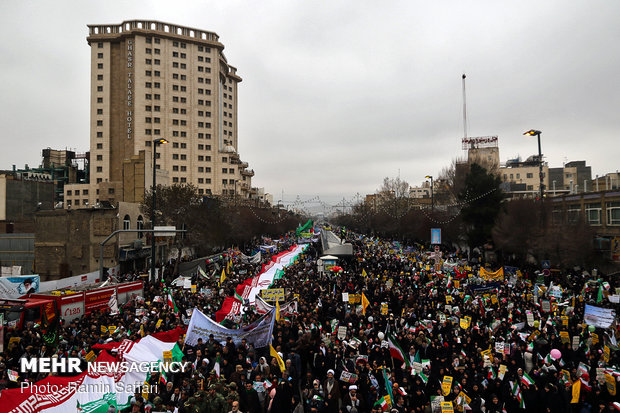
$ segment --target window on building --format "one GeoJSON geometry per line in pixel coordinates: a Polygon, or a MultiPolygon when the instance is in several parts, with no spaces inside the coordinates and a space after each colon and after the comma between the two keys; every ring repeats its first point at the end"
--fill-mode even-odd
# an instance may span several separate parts
{"type": "Polygon", "coordinates": [[[97,97],[97,103],[103,103],[103,98],[101,97],[97,97]]]}
{"type": "Polygon", "coordinates": [[[606,202],[606,224],[612,226],[616,226],[620,225],[620,202],[606,202]]]}
{"type": "Polygon", "coordinates": [[[581,211],[581,209],[579,205],[568,205],[566,213],[567,223],[571,224],[575,224],[578,222],[581,211]]]}
{"type": "Polygon", "coordinates": [[[103,53],[98,53],[97,56],[99,58],[103,58],[103,53]]]}
{"type": "Polygon", "coordinates": [[[172,154],[172,159],[177,160],[179,159],[179,155],[177,154],[172,154]]]}
{"type": "Polygon", "coordinates": [[[97,162],[98,161],[102,161],[103,159],[103,155],[96,155],[97,162]]]}
{"type": "Polygon", "coordinates": [[[224,174],[228,173],[228,168],[222,168],[222,173],[224,174]]]}
{"type": "Polygon", "coordinates": [[[146,82],[145,85],[146,88],[152,88],[152,82],[146,82]]]}
{"type": "Polygon", "coordinates": [[[108,188],[108,194],[113,194],[115,193],[115,189],[113,188],[108,188]]]}
{"type": "Polygon", "coordinates": [[[67,191],[67,196],[71,196],[72,194],[72,190],[67,190],[66,193],[67,191]]]}
{"type": "Polygon", "coordinates": [[[229,168],[229,174],[234,174],[235,172],[235,171],[233,168],[229,168]]]}
{"type": "Polygon", "coordinates": [[[97,166],[96,168],[96,172],[98,173],[102,173],[103,172],[103,168],[101,166],[97,166]]]}
{"type": "Polygon", "coordinates": [[[180,160],[185,160],[187,159],[187,155],[183,154],[181,154],[180,158],[182,159],[180,160]]]}
{"type": "Polygon", "coordinates": [[[206,167],[205,169],[205,173],[210,173],[212,172],[211,167],[206,167]]]}
{"type": "Polygon", "coordinates": [[[227,163],[228,162],[228,158],[226,157],[222,157],[222,161],[223,163],[227,163]]]}
{"type": "Polygon", "coordinates": [[[179,166],[177,165],[173,165],[173,171],[179,171],[179,166]]]}
{"type": "Polygon", "coordinates": [[[600,203],[591,203],[585,205],[586,221],[591,225],[601,225],[601,212],[602,208],[600,203]]]}
{"type": "Polygon", "coordinates": [[[96,134],[97,138],[102,138],[103,136],[103,132],[99,131],[98,130],[96,134]]]}
{"type": "Polygon", "coordinates": [[[156,65],[160,65],[160,59],[154,59],[154,64],[156,65]]]}
{"type": "Polygon", "coordinates": [[[101,183],[102,182],[102,178],[97,178],[96,181],[96,183],[101,183]]]}
{"type": "Polygon", "coordinates": [[[228,180],[227,179],[223,179],[222,182],[223,185],[227,185],[228,184],[228,180]]]}
{"type": "Polygon", "coordinates": [[[146,48],[145,51],[146,54],[152,54],[152,49],[150,48],[146,48]]]}
{"type": "Polygon", "coordinates": [[[98,87],[97,85],[97,90],[98,92],[102,92],[103,90],[103,86],[99,85],[98,87]]]}
{"type": "Polygon", "coordinates": [[[97,66],[98,69],[103,69],[103,63],[98,63],[97,66]]]}
{"type": "Polygon", "coordinates": [[[150,65],[152,64],[152,59],[148,58],[145,59],[145,64],[150,65]]]}
{"type": "Polygon", "coordinates": [[[128,230],[131,229],[131,222],[130,217],[129,215],[125,215],[123,219],[123,228],[124,230],[128,230]]]}
{"type": "Polygon", "coordinates": [[[97,110],[97,115],[103,115],[103,109],[99,108],[97,110]]]}
{"type": "Polygon", "coordinates": [[[179,182],[179,178],[177,177],[173,177],[173,183],[177,183],[179,182]]]}
{"type": "Polygon", "coordinates": [[[103,144],[101,143],[97,143],[96,145],[96,149],[103,149],[103,144]]]}
{"type": "MultiPolygon", "coordinates": [[[[143,215],[139,215],[137,219],[136,225],[136,229],[141,230],[144,228],[144,220],[142,216],[143,215]]],[[[138,238],[140,239],[144,237],[144,233],[142,232],[138,232],[138,238]]]]}
{"type": "Polygon", "coordinates": [[[533,173],[528,173],[527,172],[526,177],[529,179],[533,178],[533,173]]]}
{"type": "Polygon", "coordinates": [[[79,205],[80,205],[80,200],[78,200],[76,199],[74,203],[76,206],[79,205]]]}

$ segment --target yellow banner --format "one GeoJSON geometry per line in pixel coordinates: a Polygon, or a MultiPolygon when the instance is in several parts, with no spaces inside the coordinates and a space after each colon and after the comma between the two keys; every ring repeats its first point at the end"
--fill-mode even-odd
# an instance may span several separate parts
{"type": "Polygon", "coordinates": [[[163,361],[166,365],[167,364],[173,361],[172,355],[172,351],[163,351],[163,361]]]}
{"type": "Polygon", "coordinates": [[[610,347],[609,347],[606,345],[605,344],[603,354],[605,362],[609,363],[610,359],[610,347]]]}
{"type": "Polygon", "coordinates": [[[449,395],[451,390],[453,379],[453,377],[449,376],[444,376],[441,385],[442,390],[442,394],[445,396],[449,395]]]}
{"type": "Polygon", "coordinates": [[[460,327],[465,330],[469,328],[471,324],[471,317],[469,316],[467,316],[463,318],[460,318],[460,327]]]}
{"type": "Polygon", "coordinates": [[[599,342],[599,338],[598,334],[594,333],[591,334],[592,340],[592,344],[595,345],[599,342]]]}
{"type": "Polygon", "coordinates": [[[609,374],[605,374],[605,382],[608,392],[613,396],[617,395],[616,394],[616,381],[614,376],[609,374]]]}
{"type": "Polygon", "coordinates": [[[103,334],[107,333],[107,328],[105,326],[101,326],[101,333],[103,334]]]}
{"type": "Polygon", "coordinates": [[[96,356],[93,350],[90,351],[90,352],[86,354],[85,358],[87,362],[90,362],[95,360],[96,358],[96,356]]]}
{"type": "Polygon", "coordinates": [[[276,301],[283,302],[285,299],[284,293],[284,289],[282,288],[278,288],[274,289],[267,289],[261,290],[261,294],[262,298],[266,301],[276,301]]]}
{"type": "Polygon", "coordinates": [[[357,304],[361,302],[361,294],[349,294],[349,304],[357,304]]]}
{"type": "Polygon", "coordinates": [[[156,328],[159,328],[163,322],[163,319],[159,319],[156,324],[156,328]]]}
{"type": "Polygon", "coordinates": [[[492,272],[489,271],[482,267],[479,272],[479,276],[484,279],[487,280],[503,280],[504,278],[504,274],[503,267],[496,271],[492,272]]]}
{"type": "Polygon", "coordinates": [[[449,296],[445,296],[446,304],[451,304],[453,301],[453,297],[448,295],[449,296]]]}
{"type": "Polygon", "coordinates": [[[441,412],[444,413],[453,413],[454,411],[453,406],[451,401],[442,401],[441,404],[441,412]]]}
{"type": "Polygon", "coordinates": [[[381,306],[381,314],[383,315],[387,315],[388,313],[388,305],[387,303],[383,303],[381,306]]]}
{"type": "Polygon", "coordinates": [[[566,331],[561,331],[560,334],[561,339],[563,343],[570,344],[570,337],[568,332],[566,331]]]}

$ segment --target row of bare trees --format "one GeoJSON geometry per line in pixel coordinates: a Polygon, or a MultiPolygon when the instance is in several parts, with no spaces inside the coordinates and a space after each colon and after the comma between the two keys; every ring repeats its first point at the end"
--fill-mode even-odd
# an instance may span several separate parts
{"type": "MultiPolygon", "coordinates": [[[[295,228],[304,219],[286,210],[254,203],[238,202],[233,199],[217,197],[204,197],[198,194],[197,188],[190,184],[175,184],[171,186],[157,185],[157,204],[156,217],[158,225],[174,225],[177,229],[184,228],[188,231],[184,237],[176,237],[177,246],[180,250],[184,247],[192,247],[197,255],[207,255],[228,246],[234,245],[242,247],[261,236],[279,236],[295,228]]],[[[153,191],[146,191],[144,202],[141,207],[144,215],[151,216],[151,211],[153,191]]]]}
{"type": "Polygon", "coordinates": [[[434,209],[427,200],[413,199],[408,196],[409,184],[399,178],[385,178],[382,186],[371,201],[367,200],[354,206],[351,213],[338,217],[338,223],[361,232],[381,235],[405,241],[429,242],[431,228],[441,228],[443,243],[462,249],[467,246],[470,251],[493,251],[500,263],[519,265],[549,260],[555,265],[567,267],[577,265],[596,265],[605,260],[594,252],[594,232],[582,218],[574,223],[557,225],[552,222],[550,202],[542,202],[531,199],[507,200],[500,187],[499,174],[489,172],[478,164],[458,165],[454,161],[451,166],[443,170],[434,186],[435,204],[434,209]]]}

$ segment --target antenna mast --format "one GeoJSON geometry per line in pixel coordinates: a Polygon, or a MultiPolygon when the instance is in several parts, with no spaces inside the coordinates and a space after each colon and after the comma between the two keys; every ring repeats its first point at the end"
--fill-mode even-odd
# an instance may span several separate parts
{"type": "Polygon", "coordinates": [[[463,121],[464,135],[464,139],[467,139],[467,117],[466,96],[466,89],[465,82],[466,76],[464,73],[462,76],[462,84],[463,104],[463,121]]]}

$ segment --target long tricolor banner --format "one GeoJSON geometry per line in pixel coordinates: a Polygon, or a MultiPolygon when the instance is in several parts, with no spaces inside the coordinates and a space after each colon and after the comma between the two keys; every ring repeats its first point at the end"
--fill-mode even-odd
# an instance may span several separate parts
{"type": "Polygon", "coordinates": [[[285,268],[294,262],[297,258],[307,247],[307,245],[294,245],[289,250],[273,256],[271,261],[263,267],[260,273],[254,277],[246,280],[237,286],[235,297],[230,297],[226,298],[221,309],[216,312],[216,320],[218,323],[227,318],[232,319],[238,318],[238,314],[242,314],[243,308],[241,300],[248,300],[251,306],[255,304],[255,298],[260,292],[260,290],[269,288],[272,284],[283,272],[285,268]]]}
{"type": "Polygon", "coordinates": [[[163,361],[163,351],[170,351],[174,361],[181,361],[182,353],[176,341],[184,329],[176,329],[169,332],[147,336],[136,342],[125,340],[119,343],[109,343],[96,348],[119,351],[119,358],[113,357],[107,351],[102,351],[94,362],[100,367],[94,371],[85,371],[75,377],[63,377],[51,376],[24,388],[6,389],[1,392],[2,411],[13,413],[59,413],[77,411],[84,413],[106,413],[111,405],[118,410],[129,408],[131,398],[137,389],[142,389],[149,372],[131,370],[123,372],[117,367],[121,362],[138,363],[147,363],[163,361]]]}

